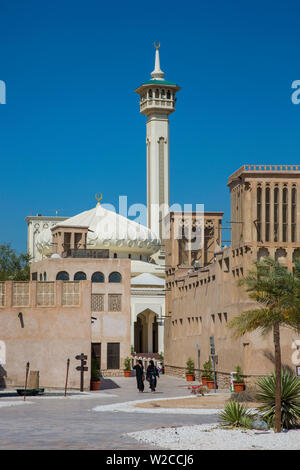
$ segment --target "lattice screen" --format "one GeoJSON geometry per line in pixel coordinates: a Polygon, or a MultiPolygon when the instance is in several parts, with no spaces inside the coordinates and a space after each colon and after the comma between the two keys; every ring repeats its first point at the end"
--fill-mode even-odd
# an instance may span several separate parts
{"type": "Polygon", "coordinates": [[[4,306],[5,304],[5,284],[4,282],[0,282],[0,306],[4,306]]]}
{"type": "Polygon", "coordinates": [[[80,282],[64,282],[63,285],[63,305],[66,306],[71,306],[78,305],[80,304],[79,283],[80,282]]]}
{"type": "Polygon", "coordinates": [[[121,294],[109,294],[108,299],[108,310],[111,311],[121,311],[121,294]]]}
{"type": "Polygon", "coordinates": [[[55,302],[55,283],[53,282],[38,282],[37,285],[37,305],[40,306],[54,306],[55,302]]]}
{"type": "Polygon", "coordinates": [[[14,282],[13,285],[13,306],[29,306],[29,283],[27,282],[14,282]]]}
{"type": "Polygon", "coordinates": [[[91,305],[92,311],[97,312],[105,311],[104,310],[104,294],[92,294],[91,301],[91,305]]]}

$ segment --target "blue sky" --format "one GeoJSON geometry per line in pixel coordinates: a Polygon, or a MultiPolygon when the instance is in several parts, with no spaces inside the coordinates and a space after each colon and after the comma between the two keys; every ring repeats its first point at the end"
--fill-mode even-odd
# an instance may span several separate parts
{"type": "Polygon", "coordinates": [[[204,203],[206,210],[225,210],[224,220],[229,220],[230,198],[227,186],[227,177],[243,164],[259,163],[280,164],[299,164],[300,138],[300,107],[291,103],[291,82],[300,78],[299,40],[300,32],[300,4],[296,1],[203,1],[143,2],[54,0],[50,2],[1,0],[0,55],[0,79],[7,83],[7,105],[0,105],[0,151],[1,161],[0,208],[1,220],[0,243],[9,241],[16,250],[26,250],[26,215],[54,215],[57,209],[60,215],[71,216],[95,206],[95,192],[103,192],[103,202],[117,204],[119,195],[127,195],[129,203],[146,202],[146,180],[145,117],[139,114],[138,98],[133,89],[149,77],[154,65],[153,41],[161,41],[161,65],[168,79],[183,87],[178,96],[176,113],[170,116],[171,202],[186,203],[204,203]]]}

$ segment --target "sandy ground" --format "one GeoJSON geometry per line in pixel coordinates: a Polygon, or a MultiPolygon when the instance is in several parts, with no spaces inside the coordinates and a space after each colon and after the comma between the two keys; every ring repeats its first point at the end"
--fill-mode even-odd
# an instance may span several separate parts
{"type": "MultiPolygon", "coordinates": [[[[192,397],[176,399],[169,400],[151,401],[140,403],[135,404],[135,407],[142,408],[172,408],[205,409],[223,409],[225,404],[229,399],[229,394],[214,394],[197,397],[192,397]]],[[[248,402],[244,404],[249,408],[256,408],[258,405],[258,403],[248,402]]]]}

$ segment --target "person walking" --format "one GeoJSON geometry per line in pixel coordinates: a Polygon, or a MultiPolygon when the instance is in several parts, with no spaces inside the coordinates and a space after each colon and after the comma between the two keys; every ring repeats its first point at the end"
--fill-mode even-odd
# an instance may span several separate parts
{"type": "Polygon", "coordinates": [[[137,387],[140,393],[144,391],[144,378],[145,380],[144,374],[144,370],[142,360],[138,360],[137,359],[135,367],[134,365],[133,368],[136,372],[136,375],[137,387]]]}
{"type": "Polygon", "coordinates": [[[155,378],[159,377],[159,374],[157,369],[154,364],[154,361],[150,359],[146,374],[146,378],[149,383],[151,391],[151,392],[155,392],[156,387],[157,383],[157,379],[155,378]]]}

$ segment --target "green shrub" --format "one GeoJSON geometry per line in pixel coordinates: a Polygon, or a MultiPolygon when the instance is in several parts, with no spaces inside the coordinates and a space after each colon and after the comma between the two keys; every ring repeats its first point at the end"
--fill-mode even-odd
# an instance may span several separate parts
{"type": "MultiPolygon", "coordinates": [[[[288,429],[294,428],[300,426],[300,379],[292,374],[288,371],[281,370],[281,423],[283,428],[288,429]]],[[[276,385],[275,374],[273,373],[272,375],[262,378],[257,381],[258,390],[257,395],[257,400],[263,404],[257,408],[262,412],[264,418],[270,426],[274,427],[275,409],[275,391],[276,385]]]]}
{"type": "Polygon", "coordinates": [[[93,357],[91,360],[91,381],[99,381],[100,379],[100,374],[99,361],[95,358],[93,357]]]}
{"type": "Polygon", "coordinates": [[[254,416],[244,405],[235,401],[230,401],[225,404],[224,411],[220,412],[218,418],[220,423],[224,426],[230,426],[250,428],[253,420],[254,416]]]}
{"type": "Polygon", "coordinates": [[[242,377],[242,370],[240,366],[238,364],[235,368],[236,374],[236,378],[233,380],[237,383],[244,383],[244,379],[242,377]]]}
{"type": "Polygon", "coordinates": [[[213,380],[213,376],[212,365],[211,360],[207,361],[203,364],[203,370],[202,377],[207,378],[209,380],[213,380]]]}
{"type": "Polygon", "coordinates": [[[187,362],[186,363],[187,369],[187,373],[189,374],[193,374],[194,372],[194,367],[195,369],[194,362],[191,358],[188,358],[187,362]]]}
{"type": "Polygon", "coordinates": [[[131,369],[131,361],[130,357],[126,357],[124,361],[124,364],[125,370],[130,371],[131,369]]]}

